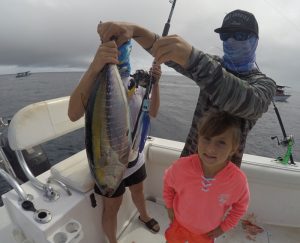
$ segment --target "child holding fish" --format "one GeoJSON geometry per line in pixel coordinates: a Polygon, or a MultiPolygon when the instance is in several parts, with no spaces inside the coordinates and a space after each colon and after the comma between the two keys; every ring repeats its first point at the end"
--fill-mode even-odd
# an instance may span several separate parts
{"type": "MultiPolygon", "coordinates": [[[[109,41],[100,45],[93,60],[82,77],[78,85],[73,92],[70,98],[68,113],[70,120],[75,121],[84,115],[87,102],[95,81],[99,73],[104,68],[106,64],[116,64],[125,87],[131,86],[131,89],[127,91],[127,96],[131,119],[131,126],[134,127],[142,102],[145,89],[140,86],[133,89],[130,83],[130,78],[131,68],[129,60],[131,49],[131,42],[130,40],[118,48],[115,41],[109,41]]],[[[113,195],[108,196],[103,194],[96,185],[95,192],[103,196],[103,208],[102,223],[103,229],[110,243],[117,243],[116,235],[117,221],[117,214],[121,204],[123,195],[127,186],[131,193],[132,199],[140,214],[139,219],[146,227],[154,233],[157,233],[160,229],[158,222],[149,216],[146,209],[143,191],[143,182],[146,177],[145,163],[143,151],[141,151],[135,160],[129,162],[128,167],[119,186],[115,191],[113,195]]],[[[153,64],[149,73],[152,75],[154,82],[151,93],[149,113],[150,117],[156,117],[160,105],[159,88],[159,80],[161,76],[161,70],[160,65],[153,64]]]]}
{"type": "Polygon", "coordinates": [[[224,112],[208,112],[202,119],[198,127],[198,153],[186,157],[182,157],[176,161],[165,171],[163,195],[165,203],[171,223],[165,234],[168,243],[182,243],[186,242],[209,243],[213,243],[215,239],[236,225],[248,208],[249,200],[249,190],[246,175],[236,166],[229,160],[238,147],[241,134],[240,127],[241,123],[241,119],[224,112]]]}

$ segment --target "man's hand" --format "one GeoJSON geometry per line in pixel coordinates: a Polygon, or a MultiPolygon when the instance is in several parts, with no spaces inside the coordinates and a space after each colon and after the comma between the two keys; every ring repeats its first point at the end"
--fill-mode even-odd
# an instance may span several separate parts
{"type": "Polygon", "coordinates": [[[168,36],[162,37],[155,42],[152,49],[152,53],[155,58],[155,61],[159,64],[166,63],[164,62],[171,61],[175,62],[180,65],[184,68],[187,66],[190,55],[192,51],[192,46],[179,36],[177,35],[172,35],[168,36]]]}
{"type": "Polygon", "coordinates": [[[134,29],[134,25],[130,23],[124,22],[105,22],[103,23],[99,23],[98,26],[97,31],[100,36],[101,41],[104,43],[110,41],[114,39],[116,42],[118,47],[130,39],[133,38],[134,29]]]}

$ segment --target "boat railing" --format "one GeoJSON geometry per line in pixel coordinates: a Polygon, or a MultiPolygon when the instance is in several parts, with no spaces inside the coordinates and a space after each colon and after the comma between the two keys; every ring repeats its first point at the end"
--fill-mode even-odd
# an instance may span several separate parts
{"type": "Polygon", "coordinates": [[[12,176],[2,169],[0,167],[0,176],[2,176],[9,185],[12,186],[18,195],[21,202],[25,201],[30,200],[32,199],[30,195],[29,194],[28,196],[19,184],[12,176]]]}
{"type": "Polygon", "coordinates": [[[7,143],[7,137],[6,139],[8,123],[4,118],[0,117],[0,167],[16,180],[18,180],[16,175],[5,153],[3,149],[3,147],[5,147],[7,143]]]}

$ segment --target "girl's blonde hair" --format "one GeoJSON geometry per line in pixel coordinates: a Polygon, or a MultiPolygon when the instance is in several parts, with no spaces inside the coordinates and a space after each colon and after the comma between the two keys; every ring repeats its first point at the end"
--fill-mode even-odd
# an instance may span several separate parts
{"type": "Polygon", "coordinates": [[[228,129],[232,129],[232,143],[233,147],[238,147],[241,137],[241,127],[242,123],[241,118],[232,115],[226,112],[209,111],[204,114],[204,115],[198,125],[198,136],[211,137],[213,137],[219,135],[223,133],[228,129]]]}

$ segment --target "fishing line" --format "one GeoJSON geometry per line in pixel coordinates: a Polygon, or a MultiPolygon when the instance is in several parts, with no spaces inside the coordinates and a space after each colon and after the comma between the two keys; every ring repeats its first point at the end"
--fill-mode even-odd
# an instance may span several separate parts
{"type": "Polygon", "coordinates": [[[282,13],[284,12],[282,12],[280,7],[274,7],[269,1],[265,0],[264,1],[265,3],[272,7],[275,11],[279,13],[279,16],[280,14],[282,18],[283,16],[287,21],[293,25],[294,25],[294,26],[300,33],[300,27],[294,22],[285,15],[282,13]]]}

